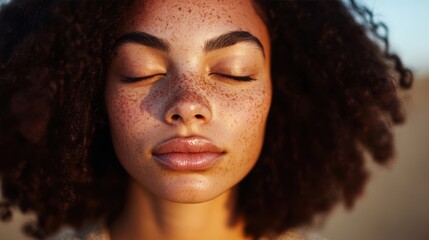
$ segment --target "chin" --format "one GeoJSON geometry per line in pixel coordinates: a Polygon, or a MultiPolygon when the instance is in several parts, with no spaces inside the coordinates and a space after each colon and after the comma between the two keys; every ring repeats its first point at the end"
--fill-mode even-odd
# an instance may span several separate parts
{"type": "Polygon", "coordinates": [[[187,176],[185,177],[180,177],[163,184],[162,188],[152,189],[152,193],[161,199],[172,202],[179,203],[193,204],[206,202],[214,199],[224,194],[228,194],[233,186],[227,186],[230,184],[221,183],[217,182],[217,183],[212,182],[203,177],[187,176]]]}

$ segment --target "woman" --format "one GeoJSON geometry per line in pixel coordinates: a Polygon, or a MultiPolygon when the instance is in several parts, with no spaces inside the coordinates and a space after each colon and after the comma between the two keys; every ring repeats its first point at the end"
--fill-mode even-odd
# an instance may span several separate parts
{"type": "Polygon", "coordinates": [[[341,1],[172,1],[139,0],[131,1],[24,1],[13,1],[2,8],[0,17],[1,81],[1,172],[4,201],[2,213],[3,219],[10,218],[10,207],[18,206],[24,212],[35,212],[38,218],[36,224],[25,227],[28,234],[40,239],[53,235],[63,226],[68,225],[80,230],[60,237],[116,239],[306,239],[304,235],[295,229],[311,223],[315,216],[326,214],[336,203],[343,202],[350,208],[362,192],[367,177],[363,153],[368,152],[377,163],[386,164],[393,156],[392,125],[404,121],[397,89],[411,86],[411,73],[402,66],[400,59],[388,51],[387,39],[379,34],[370,12],[351,1],[351,7],[367,25],[359,25],[341,1]],[[386,41],[383,51],[371,38],[386,41]],[[366,29],[373,30],[373,38],[367,36],[366,29]]]}

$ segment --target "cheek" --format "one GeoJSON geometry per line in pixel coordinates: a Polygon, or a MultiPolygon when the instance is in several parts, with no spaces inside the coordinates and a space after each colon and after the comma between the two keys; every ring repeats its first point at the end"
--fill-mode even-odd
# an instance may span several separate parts
{"type": "Polygon", "coordinates": [[[244,158],[251,162],[255,161],[258,157],[263,143],[266,121],[271,102],[271,90],[269,84],[248,89],[242,90],[229,94],[224,94],[225,99],[218,112],[221,114],[222,121],[225,125],[223,136],[228,136],[231,146],[240,151],[236,152],[241,155],[240,160],[244,158]]]}
{"type": "Polygon", "coordinates": [[[237,129],[246,130],[245,132],[259,131],[263,131],[265,126],[266,118],[267,117],[271,102],[271,91],[268,85],[263,87],[255,88],[238,91],[237,93],[233,94],[225,94],[225,98],[224,103],[222,106],[223,110],[218,112],[222,114],[228,112],[228,116],[224,116],[224,118],[229,120],[229,122],[231,129],[237,129]]]}
{"type": "Polygon", "coordinates": [[[226,174],[224,179],[233,179],[233,181],[238,182],[251,170],[258,159],[262,148],[264,137],[266,120],[271,102],[271,91],[269,86],[265,87],[257,86],[258,87],[242,90],[224,97],[229,100],[223,104],[219,112],[223,114],[221,121],[228,125],[224,125],[224,132],[219,132],[223,140],[228,142],[230,158],[230,160],[223,170],[226,174]]]}
{"type": "Polygon", "coordinates": [[[141,154],[140,150],[143,144],[142,137],[146,135],[148,129],[153,128],[149,113],[141,109],[142,93],[132,92],[125,90],[116,89],[106,93],[106,105],[109,118],[109,122],[111,133],[112,141],[116,152],[120,158],[129,159],[134,154],[141,154]]]}
{"type": "Polygon", "coordinates": [[[110,125],[112,131],[125,133],[133,135],[133,133],[139,134],[147,129],[159,127],[159,123],[156,125],[152,119],[159,117],[157,109],[161,108],[157,104],[158,101],[152,96],[160,96],[158,92],[151,94],[145,91],[125,90],[120,90],[108,91],[106,95],[106,102],[110,125]]]}
{"type": "Polygon", "coordinates": [[[110,125],[112,132],[118,133],[123,131],[128,132],[133,125],[136,120],[136,116],[140,114],[138,107],[139,103],[138,97],[134,94],[128,94],[126,91],[120,90],[116,91],[112,91],[107,93],[105,98],[109,100],[106,102],[109,119],[110,125]]]}

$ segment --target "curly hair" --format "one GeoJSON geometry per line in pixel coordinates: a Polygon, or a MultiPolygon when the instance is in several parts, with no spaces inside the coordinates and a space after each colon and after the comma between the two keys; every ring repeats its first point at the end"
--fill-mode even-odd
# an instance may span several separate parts
{"type": "MultiPolygon", "coordinates": [[[[246,233],[254,237],[278,234],[290,228],[311,223],[316,215],[326,213],[338,203],[343,202],[350,208],[364,189],[368,174],[365,165],[365,152],[376,162],[385,165],[394,155],[392,126],[404,122],[404,116],[397,90],[410,88],[413,73],[402,65],[400,58],[389,50],[386,25],[374,21],[371,11],[351,0],[348,7],[340,0],[321,0],[317,1],[258,1],[260,13],[267,25],[271,35],[273,96],[262,153],[254,169],[239,183],[236,212],[245,219],[246,233]]],[[[24,212],[34,212],[38,220],[24,229],[27,234],[40,239],[52,234],[65,224],[79,227],[86,223],[103,219],[109,224],[123,208],[128,176],[118,162],[112,146],[103,99],[105,74],[109,64],[112,46],[124,22],[123,14],[128,10],[132,0],[90,1],[16,0],[1,6],[0,17],[0,151],[0,171],[3,199],[0,208],[0,215],[3,220],[11,219],[11,208],[17,207],[24,212]]]]}

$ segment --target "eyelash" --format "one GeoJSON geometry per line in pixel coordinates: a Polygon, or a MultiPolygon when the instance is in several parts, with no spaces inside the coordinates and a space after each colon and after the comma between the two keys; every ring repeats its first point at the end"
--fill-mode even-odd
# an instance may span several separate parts
{"type": "Polygon", "coordinates": [[[141,77],[124,77],[122,80],[122,82],[127,83],[131,83],[147,80],[157,76],[166,76],[166,74],[161,73],[157,73],[159,74],[155,74],[141,77]]]}
{"type": "Polygon", "coordinates": [[[238,81],[245,81],[243,82],[253,81],[257,79],[251,76],[237,76],[225,74],[217,73],[213,73],[222,77],[223,77],[238,81]]]}
{"type": "MultiPolygon", "coordinates": [[[[124,77],[122,80],[122,82],[127,83],[132,83],[147,80],[154,77],[159,76],[164,76],[167,74],[154,74],[152,75],[140,77],[124,77]]],[[[227,78],[238,81],[248,82],[256,80],[257,79],[251,76],[238,76],[230,75],[226,74],[214,73],[215,74],[225,78],[227,78]]]]}

